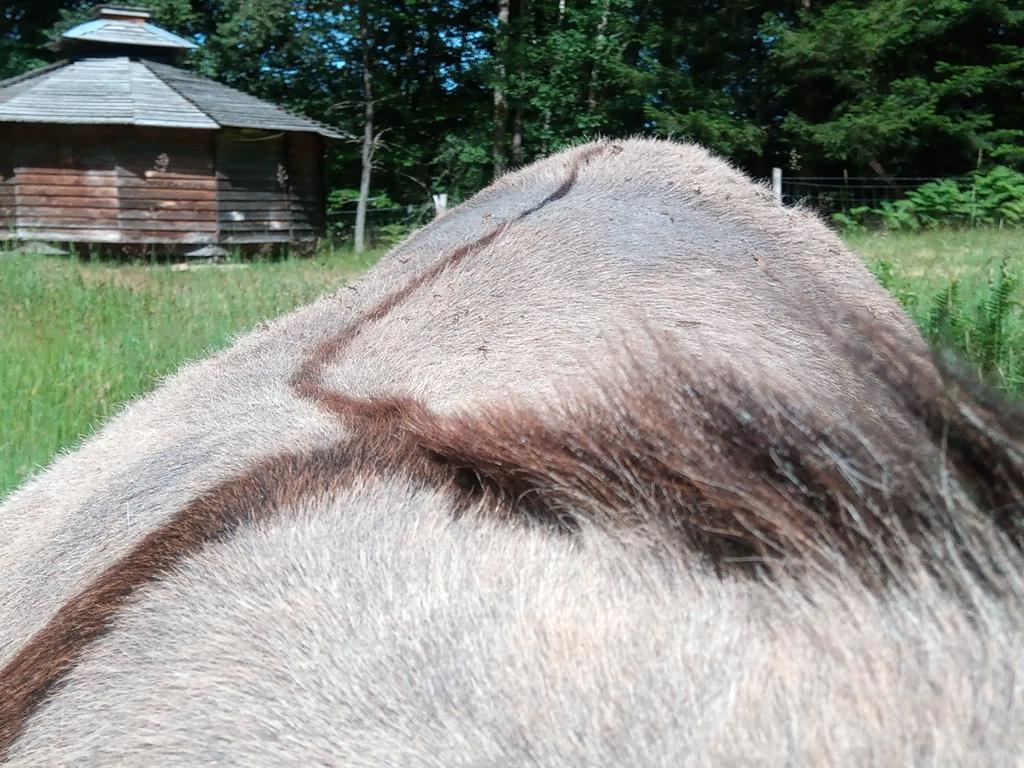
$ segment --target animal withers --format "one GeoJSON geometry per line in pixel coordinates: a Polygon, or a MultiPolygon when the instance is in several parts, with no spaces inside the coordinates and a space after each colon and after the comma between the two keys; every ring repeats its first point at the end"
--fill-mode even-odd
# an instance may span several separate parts
{"type": "Polygon", "coordinates": [[[631,139],[582,145],[509,175],[409,238],[360,281],[254,331],[214,357],[186,366],[0,505],[0,759],[12,765],[317,764],[364,766],[1016,765],[1024,742],[1024,588],[1019,526],[1024,480],[1024,414],[939,369],[908,318],[851,253],[814,216],[776,205],[766,191],[696,146],[631,139]]]}

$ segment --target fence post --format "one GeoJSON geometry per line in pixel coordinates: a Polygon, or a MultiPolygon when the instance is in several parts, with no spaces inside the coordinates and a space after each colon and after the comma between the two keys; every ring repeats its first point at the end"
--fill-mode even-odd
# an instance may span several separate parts
{"type": "Polygon", "coordinates": [[[772,167],[772,190],[774,199],[780,204],[782,203],[782,169],[778,167],[772,167]]]}
{"type": "Polygon", "coordinates": [[[447,208],[447,193],[432,194],[433,201],[435,208],[435,216],[438,217],[445,213],[447,208]]]}

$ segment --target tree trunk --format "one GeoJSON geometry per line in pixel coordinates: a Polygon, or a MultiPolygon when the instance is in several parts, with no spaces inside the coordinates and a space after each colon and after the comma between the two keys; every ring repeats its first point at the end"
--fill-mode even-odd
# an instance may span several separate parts
{"type": "Polygon", "coordinates": [[[513,121],[513,132],[511,146],[511,159],[513,166],[517,167],[522,165],[524,160],[523,139],[523,110],[521,106],[517,106],[514,112],[513,121]]]}
{"type": "Polygon", "coordinates": [[[360,36],[362,43],[362,68],[364,96],[364,132],[362,146],[362,161],[361,176],[354,231],[354,248],[357,253],[365,251],[365,235],[366,217],[370,192],[372,168],[375,141],[374,136],[374,108],[372,76],[370,66],[370,49],[368,17],[365,0],[359,3],[360,27],[360,36]]]}
{"type": "MultiPolygon", "coordinates": [[[[542,156],[546,156],[549,152],[549,145],[548,138],[550,134],[551,122],[551,111],[549,107],[544,108],[543,116],[541,146],[541,152],[542,156]]],[[[557,30],[561,30],[563,26],[566,10],[566,0],[558,0],[557,30]]]]}
{"type": "MultiPolygon", "coordinates": [[[[522,95],[520,94],[515,105],[512,122],[513,130],[510,154],[512,165],[518,167],[522,165],[524,160],[524,110],[522,104],[522,95]]],[[[520,0],[516,12],[515,43],[517,47],[517,51],[521,51],[525,40],[530,33],[530,11],[529,0],[520,0]]]]}
{"type": "Polygon", "coordinates": [[[610,0],[603,0],[600,19],[597,30],[594,47],[594,57],[591,64],[587,101],[589,113],[595,113],[597,106],[597,81],[599,61],[605,50],[605,38],[610,12],[610,0]]]}
{"type": "Polygon", "coordinates": [[[493,144],[492,149],[493,173],[496,178],[506,169],[506,153],[508,106],[505,90],[507,75],[506,58],[507,54],[510,13],[510,0],[499,0],[498,9],[498,25],[496,33],[495,56],[495,79],[493,92],[494,118],[493,144]]]}

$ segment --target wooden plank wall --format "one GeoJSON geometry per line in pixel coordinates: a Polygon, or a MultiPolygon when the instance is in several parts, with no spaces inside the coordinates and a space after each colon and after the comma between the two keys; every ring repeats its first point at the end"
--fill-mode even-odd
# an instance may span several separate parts
{"type": "Polygon", "coordinates": [[[216,182],[213,166],[213,131],[106,126],[14,126],[9,146],[15,181],[15,229],[17,238],[71,242],[124,243],[205,243],[217,241],[216,182]]]}
{"type": "Polygon", "coordinates": [[[220,208],[219,219],[222,241],[235,244],[281,242],[311,240],[321,235],[324,228],[322,166],[322,139],[316,134],[225,131],[218,136],[217,163],[220,208]]]}
{"type": "Polygon", "coordinates": [[[217,183],[214,165],[215,138],[213,131],[154,129],[136,129],[131,153],[123,154],[118,165],[119,202],[118,225],[125,237],[137,242],[140,237],[150,241],[193,243],[216,243],[218,236],[217,213],[217,183]]]}
{"type": "Polygon", "coordinates": [[[12,238],[14,231],[14,209],[15,197],[14,174],[10,148],[12,146],[10,133],[5,126],[0,125],[0,241],[12,238]]]}
{"type": "Polygon", "coordinates": [[[283,242],[315,239],[324,233],[323,139],[317,134],[190,130],[109,126],[8,125],[0,126],[0,237],[13,236],[22,239],[119,244],[174,243],[186,244],[283,242]]]}
{"type": "Polygon", "coordinates": [[[318,236],[323,236],[326,228],[326,201],[327,191],[325,187],[324,164],[325,147],[323,138],[319,134],[305,133],[293,133],[288,136],[288,153],[293,199],[293,209],[296,221],[305,224],[318,236]]]}

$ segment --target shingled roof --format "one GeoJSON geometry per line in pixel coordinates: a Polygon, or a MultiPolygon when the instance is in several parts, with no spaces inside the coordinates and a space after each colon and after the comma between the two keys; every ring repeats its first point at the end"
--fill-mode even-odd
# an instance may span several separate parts
{"type": "Polygon", "coordinates": [[[64,62],[60,66],[39,70],[40,74],[0,83],[0,122],[64,123],[69,124],[108,124],[207,129],[217,129],[222,125],[162,81],[142,61],[132,61],[127,56],[64,62]]]}
{"type": "Polygon", "coordinates": [[[198,76],[189,71],[164,64],[146,61],[142,64],[165,84],[200,109],[211,119],[224,127],[251,128],[288,131],[313,131],[332,138],[341,139],[342,135],[329,127],[212,80],[198,76]]]}
{"type": "Polygon", "coordinates": [[[151,60],[157,51],[185,52],[196,45],[147,22],[148,11],[107,6],[97,9],[98,19],[68,30],[62,37],[57,49],[74,53],[72,58],[0,83],[0,122],[94,125],[121,125],[202,129],[239,128],[317,133],[328,138],[343,138],[336,130],[242,92],[174,66],[151,60]]]}
{"type": "Polygon", "coordinates": [[[341,134],[326,126],[224,85],[169,65],[126,57],[107,57],[63,62],[10,80],[0,81],[0,122],[18,122],[80,124],[107,124],[212,129],[224,127],[319,133],[329,138],[342,139],[341,134]]]}
{"type": "Polygon", "coordinates": [[[192,50],[198,48],[196,44],[148,22],[150,16],[149,12],[138,9],[127,9],[105,7],[98,10],[101,17],[75,27],[64,33],[58,42],[57,49],[63,49],[73,42],[85,42],[112,45],[126,45],[156,48],[171,48],[181,50],[192,50]]]}

